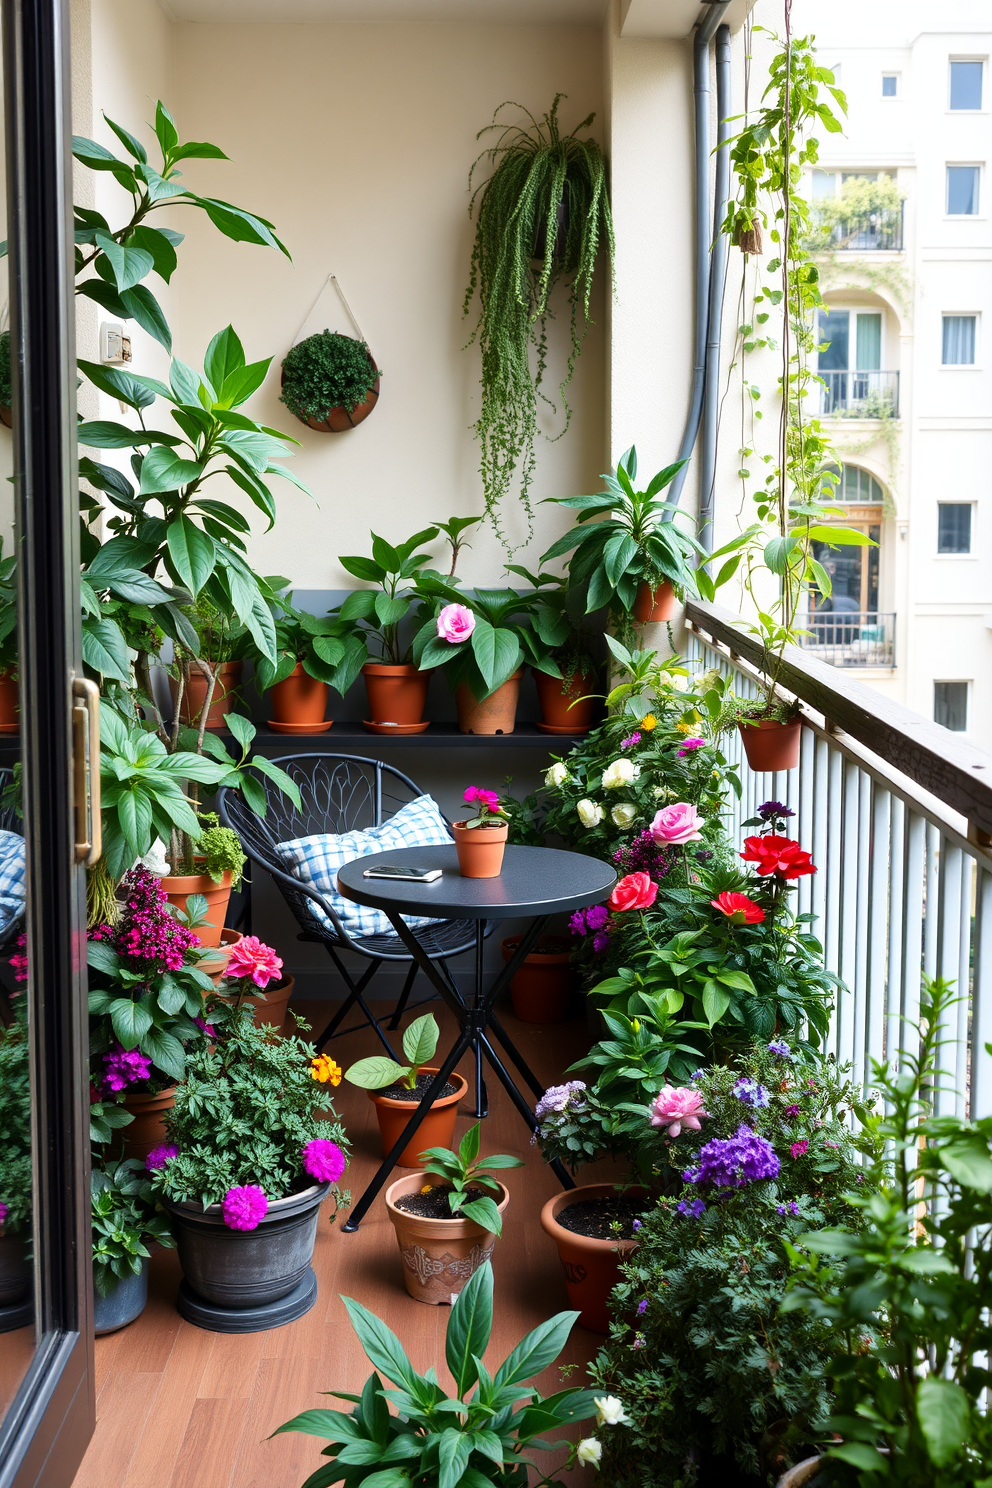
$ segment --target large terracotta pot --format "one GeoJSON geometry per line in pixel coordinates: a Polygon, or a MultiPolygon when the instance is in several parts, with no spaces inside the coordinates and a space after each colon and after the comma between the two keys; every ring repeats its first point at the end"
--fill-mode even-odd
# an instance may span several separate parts
{"type": "Polygon", "coordinates": [[[460,875],[467,878],[496,878],[500,875],[508,831],[508,823],[503,821],[493,826],[469,828],[462,822],[454,823],[451,828],[455,843],[460,875]]]}
{"type": "Polygon", "coordinates": [[[533,673],[543,718],[537,727],[543,731],[574,734],[587,733],[593,725],[597,699],[588,695],[595,689],[595,679],[577,675],[565,680],[553,677],[535,669],[533,673]]]}
{"type": "Polygon", "coordinates": [[[185,912],[189,896],[197,894],[202,895],[207,901],[207,919],[196,931],[202,945],[209,948],[219,947],[231,893],[232,877],[231,871],[225,871],[219,884],[207,873],[187,875],[169,875],[160,879],[169,903],[185,912]]]}
{"type": "Polygon", "coordinates": [[[18,682],[10,673],[2,672],[0,676],[0,735],[9,735],[19,732],[19,697],[18,682]]]}
{"type": "MultiPolygon", "coordinates": [[[[492,1257],[496,1236],[468,1218],[457,1216],[447,1219],[422,1218],[396,1207],[396,1199],[420,1192],[423,1185],[423,1174],[415,1174],[398,1179],[386,1191],[386,1208],[396,1233],[402,1259],[405,1285],[412,1298],[430,1305],[451,1304],[475,1271],[492,1257]]],[[[509,1191],[500,1183],[499,1213],[503,1215],[509,1200],[509,1191]]]]}
{"type": "Polygon", "coordinates": [[[323,731],[328,692],[327,684],[308,675],[298,662],[292,673],[282,681],[272,686],[270,694],[274,725],[288,725],[298,730],[310,727],[317,731],[323,731]]]}
{"type": "Polygon", "coordinates": [[[802,719],[797,718],[786,723],[768,719],[753,723],[740,722],[738,726],[749,767],[756,772],[771,772],[791,769],[799,766],[802,719]]]}
{"type": "MultiPolygon", "coordinates": [[[[449,1081],[457,1087],[453,1093],[434,1102],[411,1141],[401,1154],[397,1166],[420,1168],[419,1154],[430,1147],[452,1148],[458,1105],[467,1091],[467,1083],[459,1073],[452,1073],[449,1081]]],[[[401,1100],[388,1097],[377,1091],[366,1092],[376,1109],[384,1155],[388,1155],[399,1138],[417,1105],[417,1100],[401,1100]]],[[[421,1066],[417,1073],[435,1075],[439,1072],[436,1067],[421,1066]]]]}
{"type": "Polygon", "coordinates": [[[125,1108],[134,1118],[130,1124],[122,1129],[124,1144],[124,1157],[144,1161],[153,1148],[167,1143],[168,1138],[164,1122],[165,1113],[173,1107],[176,1086],[171,1086],[156,1094],[133,1092],[125,1092],[123,1103],[125,1108]]]}
{"type": "MultiPolygon", "coordinates": [[[[575,979],[571,961],[569,943],[562,938],[549,937],[543,940],[529,953],[511,980],[511,995],[514,1014],[521,1021],[540,1024],[560,1023],[568,1017],[575,979]]],[[[519,946],[521,936],[503,939],[501,947],[504,962],[509,961],[519,946]]]]}
{"type": "Polygon", "coordinates": [[[670,620],[675,613],[677,604],[674,588],[670,581],[665,581],[653,590],[648,581],[642,581],[637,588],[633,612],[634,619],[641,623],[658,623],[670,620]]]}
{"type": "MultiPolygon", "coordinates": [[[[236,690],[240,682],[243,663],[239,660],[224,663],[216,667],[216,683],[207,717],[206,727],[211,730],[224,730],[227,726],[227,716],[234,707],[236,690]]],[[[182,724],[198,727],[207,691],[207,680],[198,667],[192,665],[180,708],[180,717],[182,724]]],[[[178,680],[170,677],[170,687],[174,705],[178,694],[178,680]]]]}
{"type": "MultiPolygon", "coordinates": [[[[579,1323],[590,1331],[607,1334],[611,1321],[607,1306],[609,1295],[620,1280],[619,1263],[636,1249],[637,1240],[616,1241],[592,1238],[572,1232],[557,1223],[556,1215],[572,1203],[615,1196],[617,1190],[615,1184],[604,1183],[583,1186],[561,1192],[546,1203],[541,1211],[541,1224],[545,1231],[557,1244],[570,1305],[580,1311],[579,1323]]],[[[638,1196],[646,1194],[644,1189],[632,1187],[625,1193],[638,1196]]]]}
{"type": "Polygon", "coordinates": [[[388,665],[384,663],[367,663],[362,668],[368,695],[369,721],[377,725],[392,724],[406,726],[419,725],[422,721],[431,672],[421,670],[412,665],[388,665]]]}
{"type": "Polygon", "coordinates": [[[509,678],[487,698],[478,701],[467,684],[461,684],[454,690],[460,731],[467,734],[493,735],[511,734],[514,730],[521,674],[521,668],[509,678]]]}

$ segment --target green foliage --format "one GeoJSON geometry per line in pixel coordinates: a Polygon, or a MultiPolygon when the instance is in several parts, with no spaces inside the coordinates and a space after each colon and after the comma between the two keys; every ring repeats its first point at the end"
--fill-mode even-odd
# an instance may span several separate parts
{"type": "MultiPolygon", "coordinates": [[[[270,605],[275,633],[275,657],[250,647],[248,653],[254,661],[256,682],[259,690],[265,690],[286,679],[300,664],[306,674],[333,687],[343,696],[357,673],[353,655],[354,647],[348,628],[333,616],[318,617],[293,606],[291,592],[277,592],[270,605]]],[[[269,580],[271,586],[286,590],[285,580],[269,580]]]]}
{"type": "Polygon", "coordinates": [[[510,589],[477,589],[469,596],[435,574],[423,573],[417,587],[430,605],[429,615],[415,635],[412,650],[414,663],[420,668],[447,667],[452,688],[464,684],[479,701],[491,695],[525,663],[554,677],[562,674],[548,647],[530,620],[535,596],[518,594],[510,589]],[[437,615],[450,603],[462,604],[472,612],[475,623],[471,635],[463,641],[452,643],[437,633],[437,615]]]}
{"type": "MultiPolygon", "coordinates": [[[[564,1346],[578,1313],[559,1313],[525,1336],[493,1375],[482,1361],[493,1328],[493,1273],[488,1261],[474,1273],[453,1304],[447,1323],[446,1362],[456,1384],[456,1396],[445,1395],[432,1368],[423,1376],[414,1371],[397,1336],[377,1317],[351,1298],[343,1298],[359,1341],[374,1368],[360,1396],[330,1392],[354,1404],[350,1412],[309,1409],[283,1425],[274,1434],[291,1431],[318,1436],[329,1441],[322,1454],[331,1460],[308,1478],[302,1488],[322,1488],[339,1481],[371,1488],[409,1488],[413,1483],[441,1488],[526,1488],[531,1460],[523,1453],[553,1447],[545,1435],[591,1415],[596,1407],[591,1391],[568,1389],[543,1398],[529,1381],[552,1363],[564,1346]],[[393,1381],[395,1388],[384,1388],[380,1376],[393,1381]]],[[[558,1482],[541,1475],[539,1484],[558,1482]]],[[[573,1446],[567,1466],[576,1460],[573,1446]]]]}
{"type": "Polygon", "coordinates": [[[12,398],[11,357],[10,350],[10,330],[5,330],[0,333],[0,408],[10,409],[12,398]]]}
{"type": "Polygon", "coordinates": [[[404,1032],[402,1046],[407,1065],[401,1065],[387,1056],[375,1055],[356,1061],[345,1073],[344,1078],[360,1088],[372,1090],[383,1089],[395,1084],[401,1084],[411,1091],[415,1090],[419,1070],[435,1053],[439,1037],[439,1029],[433,1014],[426,1014],[413,1021],[404,1032]]]}
{"type": "Polygon", "coordinates": [[[473,195],[472,206],[479,197],[476,235],[463,311],[467,314],[477,291],[481,307],[473,338],[479,341],[482,365],[482,406],[477,425],[487,515],[503,538],[499,508],[517,476],[530,535],[533,529],[530,490],[534,476],[539,400],[548,402],[542,386],[547,363],[547,330],[552,292],[559,283],[566,287],[570,310],[570,356],[560,390],[566,430],[570,420],[567,390],[590,318],[590,299],[598,251],[604,245],[612,266],[614,247],[606,162],[598,142],[577,137],[596,117],[591,114],[569,133],[562,132],[558,119],[560,93],[540,121],[524,108],[529,124],[504,126],[498,115],[511,104],[503,103],[478,138],[495,130],[497,140],[476,159],[469,179],[483,158],[493,167],[491,176],[473,195]]]}
{"type": "Polygon", "coordinates": [[[481,1126],[478,1122],[464,1134],[458,1152],[438,1147],[427,1149],[419,1155],[425,1173],[440,1177],[447,1187],[451,1214],[461,1214],[499,1237],[502,1231],[501,1216],[493,1195],[499,1196],[500,1183],[486,1173],[485,1169],[505,1169],[524,1166],[520,1159],[507,1155],[495,1155],[479,1160],[481,1126]],[[486,1194],[474,1199],[466,1199],[466,1189],[471,1188],[488,1190],[486,1194]]]}
{"type": "Polygon", "coordinates": [[[585,595],[582,589],[569,585],[568,576],[542,571],[535,574],[521,565],[507,564],[507,570],[524,579],[534,591],[530,607],[531,626],[562,674],[562,694],[576,699],[580,696],[581,686],[593,683],[600,669],[596,643],[599,633],[591,631],[585,608],[585,595]]]}
{"type": "Polygon", "coordinates": [[[326,329],[308,337],[290,350],[282,364],[282,383],[281,400],[295,416],[306,422],[310,417],[321,423],[326,420],[332,407],[344,407],[349,413],[366,400],[381,372],[374,364],[366,342],[326,329]]]}
{"type": "Polygon", "coordinates": [[[813,253],[847,248],[862,233],[870,231],[883,235],[898,231],[902,217],[902,206],[905,196],[891,176],[883,175],[874,180],[858,175],[848,175],[842,183],[840,192],[834,196],[815,198],[810,213],[810,231],[806,241],[806,248],[813,253]]]}
{"type": "Polygon", "coordinates": [[[17,560],[15,554],[3,556],[3,542],[0,536],[0,674],[10,675],[16,671],[18,654],[17,649],[17,560]]]}
{"type": "MultiPolygon", "coordinates": [[[[368,661],[379,661],[394,665],[410,664],[412,647],[401,638],[400,627],[417,604],[424,608],[418,585],[421,574],[430,560],[430,554],[417,550],[439,537],[439,526],[429,526],[404,542],[394,545],[372,532],[372,556],[342,556],[338,561],[347,572],[378,588],[353,591],[336,612],[350,633],[350,645],[355,655],[351,664],[355,672],[368,661]]],[[[482,519],[452,519],[453,522],[473,522],[482,519]]]]}
{"type": "Polygon", "coordinates": [[[197,858],[201,860],[205,872],[209,874],[215,883],[219,884],[225,872],[230,872],[232,876],[232,889],[238,889],[241,883],[244,867],[248,860],[242,849],[240,838],[231,828],[221,826],[215,813],[203,813],[200,818],[201,834],[197,843],[197,858]]]}
{"type": "Polygon", "coordinates": [[[239,659],[244,655],[248,628],[230,609],[221,607],[202,592],[195,604],[184,610],[197,635],[199,645],[192,651],[180,645],[176,654],[185,654],[190,660],[202,659],[214,667],[239,659]]]}
{"type": "Polygon", "coordinates": [[[28,1027],[24,995],[16,995],[13,1021],[0,1030],[0,1200],[7,1208],[1,1229],[3,1234],[19,1233],[30,1225],[32,1210],[31,1121],[30,1063],[28,1027]]]}
{"type": "Polygon", "coordinates": [[[101,1295],[106,1296],[114,1290],[120,1280],[139,1273],[150,1256],[148,1245],[154,1243],[169,1249],[175,1244],[167,1218],[155,1200],[149,1175],[140,1161],[129,1159],[105,1166],[95,1166],[91,1172],[91,1203],[94,1283],[101,1295]]]}

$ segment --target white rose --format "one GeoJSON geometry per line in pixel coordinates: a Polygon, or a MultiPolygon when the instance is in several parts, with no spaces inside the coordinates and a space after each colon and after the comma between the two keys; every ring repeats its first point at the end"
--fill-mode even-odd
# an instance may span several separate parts
{"type": "Polygon", "coordinates": [[[606,1396],[604,1397],[595,1397],[594,1402],[597,1408],[597,1424],[600,1428],[605,1425],[625,1425],[630,1423],[630,1419],[627,1415],[622,1403],[617,1397],[606,1396]]]}
{"type": "Polygon", "coordinates": [[[553,764],[547,771],[545,775],[545,784],[549,786],[560,787],[568,778],[568,771],[566,766],[563,762],[559,761],[553,764]]]}
{"type": "Polygon", "coordinates": [[[637,816],[637,809],[632,803],[621,802],[612,809],[611,816],[614,824],[622,829],[627,829],[632,825],[637,816]]]}
{"type": "Polygon", "coordinates": [[[602,1453],[602,1447],[596,1438],[588,1438],[580,1441],[577,1450],[577,1461],[584,1465],[592,1465],[598,1467],[601,1461],[602,1453]]]}
{"type": "Polygon", "coordinates": [[[616,789],[629,784],[638,778],[640,771],[640,767],[636,765],[628,758],[622,757],[611,763],[603,773],[602,778],[602,785],[604,789],[616,789]]]}
{"type": "Polygon", "coordinates": [[[597,826],[603,819],[605,814],[603,806],[588,799],[584,799],[577,803],[576,811],[584,827],[591,828],[597,826]]]}

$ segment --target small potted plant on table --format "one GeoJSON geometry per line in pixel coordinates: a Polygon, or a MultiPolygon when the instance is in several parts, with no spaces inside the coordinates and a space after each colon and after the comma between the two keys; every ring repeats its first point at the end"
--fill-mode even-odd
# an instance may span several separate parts
{"type": "MultiPolygon", "coordinates": [[[[425,1063],[435,1055],[440,1029],[431,1013],[413,1021],[403,1034],[402,1046],[407,1065],[402,1065],[386,1056],[376,1055],[357,1061],[343,1075],[350,1083],[366,1090],[376,1109],[384,1155],[388,1155],[402,1134],[420,1099],[440,1070],[425,1063]]],[[[467,1092],[467,1083],[461,1075],[452,1073],[446,1088],[436,1097],[414,1137],[399,1156],[398,1166],[421,1167],[420,1158],[424,1145],[447,1148],[452,1143],[458,1104],[467,1092]]]]}
{"type": "Polygon", "coordinates": [[[362,422],[375,408],[378,398],[381,373],[364,341],[326,329],[306,338],[290,350],[283,362],[281,400],[297,418],[319,432],[342,432],[362,422]]]}
{"type": "Polygon", "coordinates": [[[500,874],[509,827],[509,815],[500,804],[498,793],[472,785],[465,790],[463,798],[467,805],[476,807],[476,816],[451,824],[461,876],[471,878],[495,878],[500,874]]]}

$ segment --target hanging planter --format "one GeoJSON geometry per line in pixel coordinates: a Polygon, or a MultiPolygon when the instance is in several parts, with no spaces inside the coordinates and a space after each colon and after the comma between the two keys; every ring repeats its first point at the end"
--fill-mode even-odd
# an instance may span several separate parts
{"type": "Polygon", "coordinates": [[[283,361],[281,399],[294,415],[311,428],[321,432],[343,432],[363,422],[375,408],[379,397],[380,371],[365,341],[326,329],[308,337],[294,346],[283,361]]]}
{"type": "Polygon", "coordinates": [[[766,719],[755,721],[739,720],[738,727],[749,766],[756,773],[790,770],[799,766],[802,721],[800,717],[785,722],[774,719],[766,719]]]}

